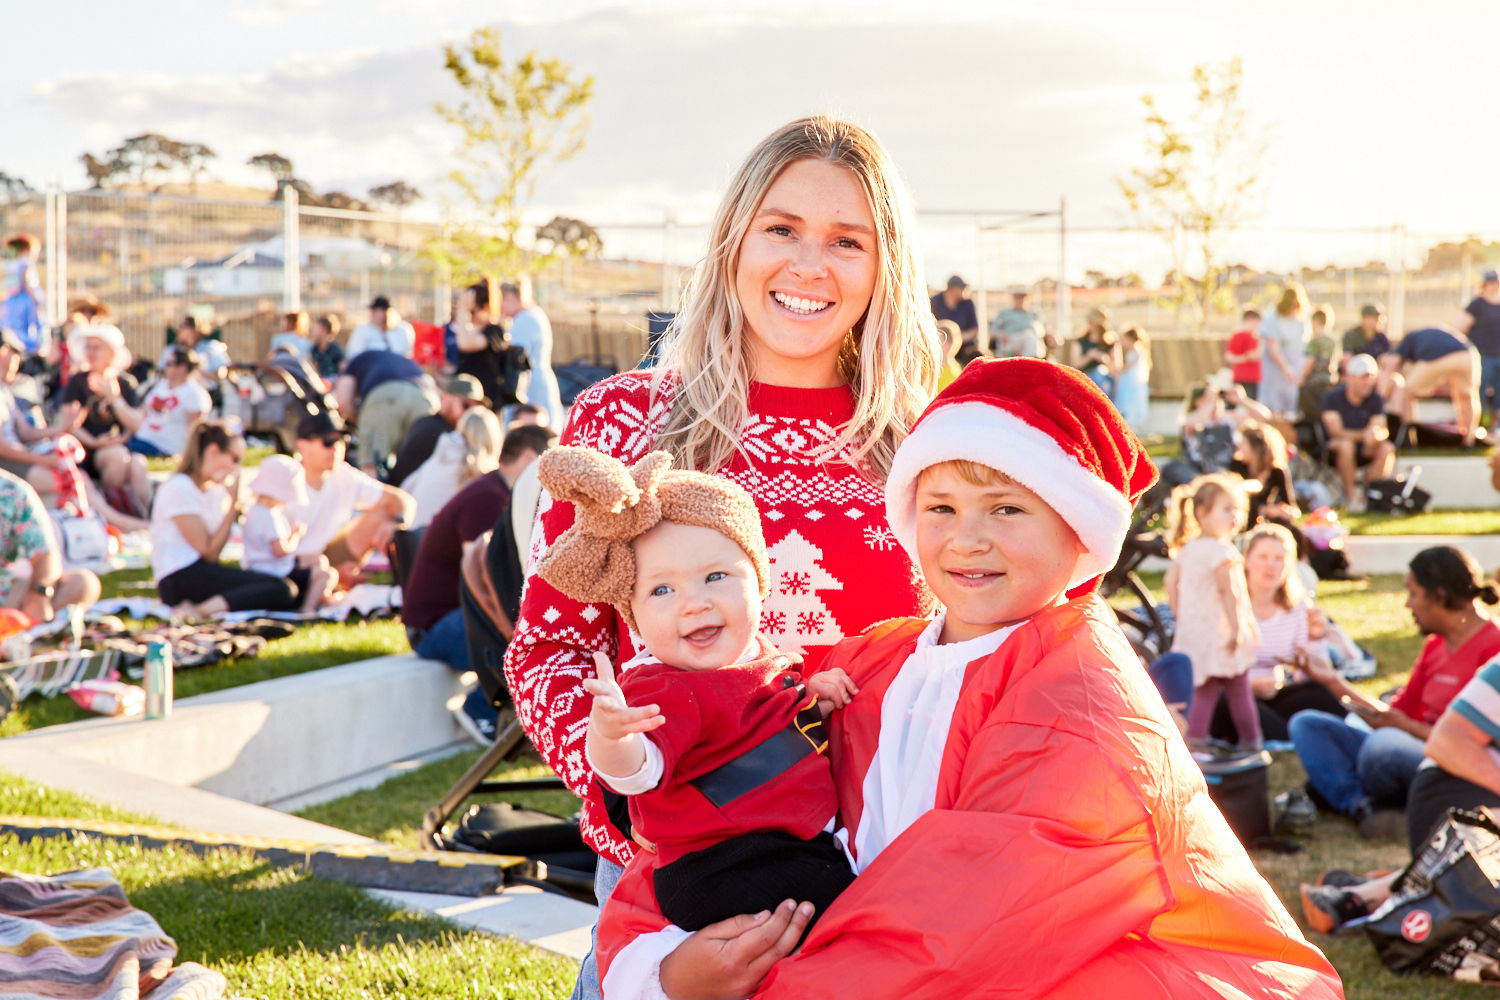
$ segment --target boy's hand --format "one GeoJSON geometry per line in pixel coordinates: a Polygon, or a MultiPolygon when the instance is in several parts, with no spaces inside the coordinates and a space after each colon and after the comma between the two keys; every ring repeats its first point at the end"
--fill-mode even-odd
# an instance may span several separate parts
{"type": "Polygon", "coordinates": [[[622,690],[615,680],[613,665],[605,654],[596,652],[594,658],[599,678],[583,680],[583,688],[594,697],[589,720],[589,728],[592,734],[609,741],[622,741],[634,734],[648,732],[664,725],[666,721],[656,704],[635,708],[629,707],[622,690]]]}
{"type": "Polygon", "coordinates": [[[829,711],[846,707],[858,691],[858,687],[841,667],[809,676],[806,681],[806,687],[818,697],[820,706],[825,714],[829,711]]]}

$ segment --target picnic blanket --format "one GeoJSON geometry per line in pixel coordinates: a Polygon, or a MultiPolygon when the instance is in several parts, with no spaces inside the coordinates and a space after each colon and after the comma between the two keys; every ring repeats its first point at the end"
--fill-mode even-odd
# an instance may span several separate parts
{"type": "Polygon", "coordinates": [[[46,877],[0,873],[0,993],[9,998],[65,998],[69,1000],[218,1000],[228,985],[223,975],[191,961],[173,969],[177,946],[151,915],[133,907],[109,869],[91,869],[46,877]]]}

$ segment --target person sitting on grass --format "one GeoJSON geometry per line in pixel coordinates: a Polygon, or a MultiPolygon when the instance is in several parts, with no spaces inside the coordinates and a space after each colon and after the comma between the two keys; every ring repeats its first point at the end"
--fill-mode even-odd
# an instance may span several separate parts
{"type": "Polygon", "coordinates": [[[257,500],[246,513],[243,534],[244,554],[241,562],[245,569],[289,580],[298,588],[302,601],[300,610],[305,614],[314,613],[331,595],[334,577],[325,558],[312,565],[297,566],[296,547],[306,532],[306,524],[288,522],[285,511],[288,505],[308,503],[305,474],[301,465],[287,456],[271,455],[263,461],[249,487],[257,500]]]}
{"type": "Polygon", "coordinates": [[[455,430],[445,433],[428,459],[404,482],[404,489],[416,500],[417,510],[410,528],[422,528],[469,482],[479,475],[491,472],[497,467],[504,436],[498,417],[488,408],[474,407],[464,414],[455,430]]]}
{"type": "Polygon", "coordinates": [[[1500,653],[1500,627],[1483,605],[1496,605],[1500,595],[1470,555],[1456,548],[1445,546],[1423,550],[1411,561],[1405,580],[1407,606],[1421,634],[1428,636],[1405,687],[1389,705],[1356,689],[1338,675],[1326,660],[1308,659],[1307,672],[1368,723],[1363,727],[1350,726],[1342,712],[1302,711],[1292,716],[1287,728],[1309,779],[1309,789],[1338,813],[1352,818],[1366,838],[1391,838],[1406,828],[1400,811],[1407,805],[1408,791],[1424,757],[1424,743],[1450,702],[1483,664],[1500,653]]]}
{"type": "Polygon", "coordinates": [[[606,655],[598,656],[599,678],[583,681],[592,699],[584,752],[595,773],[613,792],[628,797],[633,834],[659,857],[653,875],[654,896],[667,920],[690,932],[744,912],[773,909],[789,894],[815,902],[814,920],[855,880],[843,849],[829,831],[838,807],[821,721],[857,693],[840,667],[807,675],[788,667],[759,628],[772,577],[759,515],[749,494],[730,481],[704,473],[673,469],[666,452],[652,452],[628,469],[617,459],[583,447],[550,449],[538,465],[538,478],[555,500],[575,504],[576,524],[550,547],[535,569],[542,578],[574,600],[611,603],[643,642],[644,651],[622,666],[618,682],[606,655]],[[755,782],[731,787],[753,749],[770,741],[775,763],[755,782]]]}
{"type": "Polygon", "coordinates": [[[326,413],[305,415],[298,424],[296,447],[305,475],[308,503],[289,505],[287,516],[308,526],[297,548],[298,566],[316,568],[324,557],[338,575],[340,588],[347,589],[365,580],[360,568],[373,552],[385,549],[397,529],[412,522],[416,511],[415,499],[400,489],[383,484],[345,461],[347,432],[326,413]]]}
{"type": "Polygon", "coordinates": [[[220,563],[220,556],[241,513],[238,479],[247,446],[238,432],[223,421],[202,421],[194,428],[178,469],[159,489],[151,520],[152,571],[160,598],[177,612],[195,620],[228,611],[257,610],[294,610],[298,605],[298,590],[290,581],[220,563]]]}
{"type": "Polygon", "coordinates": [[[1375,389],[1380,367],[1370,355],[1356,354],[1348,362],[1343,383],[1323,394],[1320,415],[1328,440],[1328,446],[1343,485],[1350,513],[1363,513],[1366,501],[1356,486],[1357,468],[1368,465],[1367,479],[1389,479],[1395,463],[1395,448],[1390,439],[1386,414],[1386,402],[1375,389]]]}
{"type": "Polygon", "coordinates": [[[129,451],[148,458],[163,457],[179,457],[183,454],[191,428],[212,409],[210,394],[191,378],[200,363],[197,355],[185,348],[172,349],[160,380],[148,391],[142,405],[144,419],[128,443],[129,451]]]}
{"type": "Polygon", "coordinates": [[[873,1000],[984,996],[1111,998],[1343,997],[1336,971],[1302,936],[1209,797],[1205,782],[1096,586],[1117,559],[1135,503],[1157,476],[1141,445],[1100,390],[1076,370],[1031,359],[975,360],[930,406],[897,451],[886,488],[887,522],[945,608],[934,620],[897,618],[837,645],[818,669],[844,668],[859,693],[830,719],[828,746],[846,843],[859,876],[822,916],[798,954],[792,955],[814,907],[793,900],[690,933],[664,919],[651,883],[660,856],[637,853],[600,915],[598,939],[603,992],[608,999],[859,996],[873,1000]]]}
{"type": "Polygon", "coordinates": [[[77,369],[63,390],[61,403],[79,403],[87,414],[74,433],[88,452],[82,469],[95,479],[112,504],[130,514],[146,515],[151,509],[152,487],[144,457],[132,454],[127,445],[128,439],[141,425],[146,414],[139,408],[136,380],[128,373],[132,357],[117,326],[102,325],[77,327],[69,334],[68,349],[77,369]]]}
{"type": "Polygon", "coordinates": [[[341,323],[338,315],[329,313],[319,317],[312,325],[312,346],[307,355],[318,373],[330,386],[337,377],[344,362],[344,351],[337,341],[341,323]]]}
{"type": "Polygon", "coordinates": [[[36,491],[16,476],[0,469],[0,587],[5,607],[19,610],[35,623],[52,621],[59,609],[80,604],[87,608],[99,599],[102,585],[95,574],[86,569],[63,570],[62,558],[51,520],[36,491]],[[11,567],[29,562],[29,574],[14,573],[11,567]]]}
{"type": "MultiPolygon", "coordinates": [[[[1500,660],[1491,660],[1467,683],[1434,724],[1425,744],[1426,755],[1413,780],[1407,797],[1406,832],[1410,854],[1415,860],[1439,825],[1446,819],[1449,809],[1500,811],[1500,693],[1500,660]]],[[[1326,870],[1315,885],[1301,884],[1300,891],[1307,925],[1322,933],[1331,933],[1344,923],[1367,915],[1387,900],[1399,872],[1358,875],[1342,867],[1326,870]]]]}

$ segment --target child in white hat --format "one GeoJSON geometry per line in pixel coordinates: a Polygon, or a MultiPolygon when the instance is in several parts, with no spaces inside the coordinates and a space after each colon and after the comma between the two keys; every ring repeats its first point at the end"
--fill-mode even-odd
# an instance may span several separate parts
{"type": "Polygon", "coordinates": [[[274,455],[265,459],[250,487],[257,501],[246,513],[243,534],[244,552],[242,562],[244,569],[287,579],[295,584],[303,598],[302,611],[307,614],[316,611],[328,594],[333,577],[325,558],[316,567],[298,566],[295,551],[307,529],[305,524],[288,522],[284,509],[288,503],[308,504],[305,473],[300,463],[288,456],[274,455]]]}

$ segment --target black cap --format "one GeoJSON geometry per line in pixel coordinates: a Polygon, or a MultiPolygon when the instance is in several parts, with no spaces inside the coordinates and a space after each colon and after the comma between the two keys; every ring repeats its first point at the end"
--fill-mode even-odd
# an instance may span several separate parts
{"type": "Polygon", "coordinates": [[[1384,315],[1384,308],[1378,304],[1366,304],[1361,311],[1361,316],[1379,316],[1384,315]]]}
{"type": "Polygon", "coordinates": [[[340,422],[336,422],[330,414],[323,412],[307,414],[299,422],[296,435],[298,440],[322,438],[334,435],[343,435],[347,433],[340,422]]]}
{"type": "Polygon", "coordinates": [[[391,304],[389,299],[386,296],[382,295],[373,299],[369,307],[371,309],[389,309],[391,304]]]}
{"type": "Polygon", "coordinates": [[[966,288],[967,284],[959,275],[953,275],[948,279],[947,286],[949,288],[966,288]]]}

